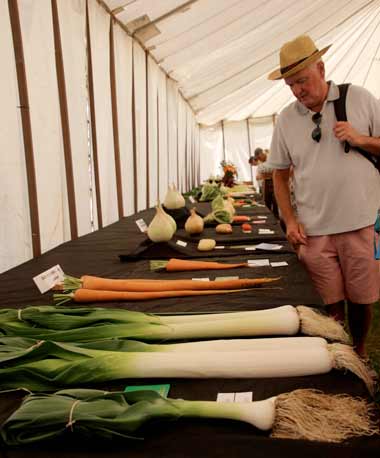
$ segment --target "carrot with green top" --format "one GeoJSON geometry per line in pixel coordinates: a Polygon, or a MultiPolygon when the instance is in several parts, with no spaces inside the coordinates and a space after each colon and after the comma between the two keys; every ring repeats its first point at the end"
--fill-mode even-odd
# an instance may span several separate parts
{"type": "Polygon", "coordinates": [[[95,302],[120,301],[139,301],[164,298],[207,295],[226,294],[241,291],[243,289],[227,290],[188,290],[166,291],[135,292],[129,291],[117,291],[95,290],[81,288],[70,293],[62,294],[55,294],[54,299],[58,304],[62,304],[70,300],[80,303],[95,302]]]}
{"type": "MultiPolygon", "coordinates": [[[[194,290],[225,290],[249,288],[256,287],[262,284],[272,282],[280,278],[259,278],[229,279],[217,281],[209,281],[207,282],[199,280],[183,279],[162,279],[158,280],[146,279],[112,279],[86,275],[78,279],[75,287],[71,287],[63,284],[62,290],[70,289],[74,290],[79,289],[113,291],[140,292],[140,293],[157,292],[162,292],[194,290]]],[[[73,277],[69,278],[73,281],[73,277]]]]}

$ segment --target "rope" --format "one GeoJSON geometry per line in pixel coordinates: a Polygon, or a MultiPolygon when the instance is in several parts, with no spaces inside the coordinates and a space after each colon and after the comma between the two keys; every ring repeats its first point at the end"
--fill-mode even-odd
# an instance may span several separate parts
{"type": "Polygon", "coordinates": [[[71,432],[73,432],[73,425],[76,421],[77,420],[73,420],[73,413],[76,406],[80,401],[81,400],[75,400],[72,405],[70,410],[68,423],[66,424],[66,428],[70,428],[71,432]]]}

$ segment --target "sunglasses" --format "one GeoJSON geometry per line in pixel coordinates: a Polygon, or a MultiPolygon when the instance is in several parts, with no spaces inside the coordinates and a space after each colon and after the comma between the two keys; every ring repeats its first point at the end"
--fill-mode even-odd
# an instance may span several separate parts
{"type": "Polygon", "coordinates": [[[320,126],[322,119],[322,115],[319,111],[312,116],[312,120],[316,125],[315,129],[312,132],[311,136],[314,141],[318,142],[321,140],[321,136],[322,134],[320,126]]]}

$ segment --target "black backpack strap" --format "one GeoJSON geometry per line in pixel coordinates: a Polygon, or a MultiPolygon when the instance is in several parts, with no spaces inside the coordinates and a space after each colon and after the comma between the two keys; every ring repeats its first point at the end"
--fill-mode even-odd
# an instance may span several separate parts
{"type": "MultiPolygon", "coordinates": [[[[335,114],[337,121],[347,121],[346,104],[346,100],[348,89],[350,85],[350,83],[344,83],[346,84],[341,84],[337,86],[339,90],[339,98],[335,100],[334,101],[334,108],[335,114]]],[[[345,141],[344,151],[347,153],[350,151],[350,147],[349,142],[345,141]]]]}
{"type": "MultiPolygon", "coordinates": [[[[347,121],[346,104],[346,98],[350,83],[346,83],[337,86],[339,90],[339,98],[334,101],[334,108],[335,114],[337,121],[347,121]]],[[[351,148],[364,156],[368,160],[380,171],[380,161],[377,157],[366,151],[358,147],[351,147],[347,140],[345,141],[344,150],[347,154],[351,148]]]]}

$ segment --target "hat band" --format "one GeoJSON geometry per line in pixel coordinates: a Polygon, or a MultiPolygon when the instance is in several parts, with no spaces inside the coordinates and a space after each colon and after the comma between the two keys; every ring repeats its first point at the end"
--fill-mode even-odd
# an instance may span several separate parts
{"type": "Polygon", "coordinates": [[[317,48],[312,54],[290,65],[285,67],[281,67],[280,70],[281,74],[283,75],[297,66],[308,59],[320,51],[317,48]]]}

